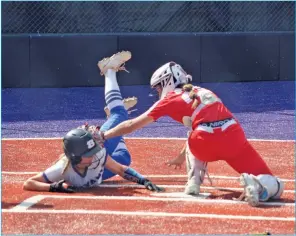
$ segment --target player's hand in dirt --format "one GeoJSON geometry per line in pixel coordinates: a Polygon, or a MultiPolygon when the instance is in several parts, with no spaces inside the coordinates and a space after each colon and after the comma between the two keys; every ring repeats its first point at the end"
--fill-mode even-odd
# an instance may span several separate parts
{"type": "Polygon", "coordinates": [[[144,185],[146,188],[147,189],[151,191],[162,192],[166,190],[162,187],[160,187],[151,182],[150,180],[146,179],[145,178],[144,185]]]}
{"type": "Polygon", "coordinates": [[[50,186],[49,191],[52,192],[69,193],[74,193],[76,189],[75,188],[75,187],[67,185],[65,181],[64,180],[60,180],[62,181],[52,183],[50,186]]]}

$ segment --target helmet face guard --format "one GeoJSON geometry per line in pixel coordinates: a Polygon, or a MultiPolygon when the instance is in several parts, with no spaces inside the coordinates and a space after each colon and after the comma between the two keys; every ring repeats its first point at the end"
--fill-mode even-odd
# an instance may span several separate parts
{"type": "Polygon", "coordinates": [[[102,158],[106,157],[107,153],[105,148],[102,148],[104,149],[100,149],[102,150],[98,152],[93,156],[93,159],[91,163],[88,167],[88,169],[95,169],[100,165],[102,160],[105,160],[102,158]]]}

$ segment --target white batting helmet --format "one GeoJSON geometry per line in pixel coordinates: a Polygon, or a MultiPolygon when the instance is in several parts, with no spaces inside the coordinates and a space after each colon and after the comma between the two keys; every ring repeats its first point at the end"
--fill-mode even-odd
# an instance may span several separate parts
{"type": "Polygon", "coordinates": [[[162,88],[160,99],[164,98],[167,94],[169,92],[174,90],[178,85],[182,84],[186,84],[190,81],[192,81],[192,76],[186,73],[182,67],[178,64],[174,62],[169,62],[163,65],[154,72],[151,78],[150,83],[151,87],[153,88],[159,84],[162,88]]]}

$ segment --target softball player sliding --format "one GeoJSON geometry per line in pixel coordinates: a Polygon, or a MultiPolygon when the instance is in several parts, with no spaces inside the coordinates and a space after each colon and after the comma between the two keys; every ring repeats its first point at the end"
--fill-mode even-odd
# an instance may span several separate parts
{"type": "MultiPolygon", "coordinates": [[[[58,160],[51,166],[44,171],[26,180],[23,186],[25,190],[39,191],[62,192],[71,193],[76,191],[81,188],[87,188],[100,185],[102,181],[108,179],[117,174],[123,178],[137,183],[143,185],[148,189],[152,191],[163,191],[164,189],[157,186],[129,166],[131,162],[131,157],[124,141],[123,137],[116,137],[105,142],[104,147],[98,144],[93,136],[98,127],[85,125],[68,132],[63,139],[63,146],[64,152],[58,160]]],[[[105,131],[128,119],[128,114],[127,110],[135,105],[137,101],[136,98],[132,98],[123,100],[121,95],[116,76],[116,71],[125,69],[121,65],[132,57],[129,52],[122,52],[102,60],[98,63],[99,67],[104,67],[105,83],[105,100],[107,105],[106,112],[109,119],[99,128],[103,131],[105,131]]]]}

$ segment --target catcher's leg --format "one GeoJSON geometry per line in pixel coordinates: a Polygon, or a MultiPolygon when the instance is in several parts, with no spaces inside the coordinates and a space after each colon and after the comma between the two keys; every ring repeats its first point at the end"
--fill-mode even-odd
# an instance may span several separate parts
{"type": "Polygon", "coordinates": [[[197,159],[191,152],[187,142],[186,153],[186,166],[188,179],[187,183],[185,187],[185,191],[184,192],[189,195],[198,195],[200,192],[200,185],[203,183],[205,174],[207,170],[207,162],[204,162],[197,159]]]}
{"type": "Polygon", "coordinates": [[[231,153],[231,150],[229,150],[229,156],[232,158],[228,158],[228,157],[224,159],[234,170],[241,174],[244,173],[252,174],[256,176],[257,175],[263,174],[272,175],[272,173],[270,169],[267,165],[266,163],[261,156],[247,140],[242,140],[240,143],[238,140],[234,140],[232,143],[238,147],[240,147],[239,150],[235,156],[231,153]]]}
{"type": "Polygon", "coordinates": [[[267,201],[270,199],[279,199],[281,196],[284,190],[284,182],[280,179],[274,176],[265,174],[263,175],[253,176],[255,175],[243,173],[240,177],[240,180],[241,184],[244,188],[244,193],[243,197],[245,197],[245,200],[252,206],[258,206],[260,201],[263,202],[267,201]]]}

